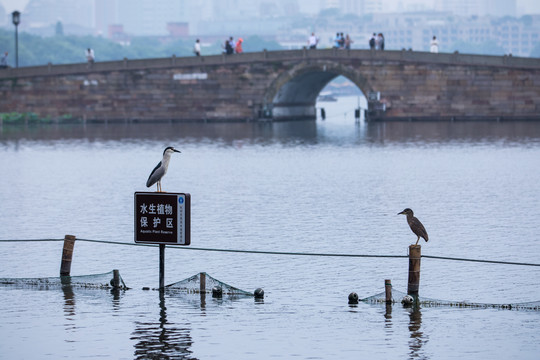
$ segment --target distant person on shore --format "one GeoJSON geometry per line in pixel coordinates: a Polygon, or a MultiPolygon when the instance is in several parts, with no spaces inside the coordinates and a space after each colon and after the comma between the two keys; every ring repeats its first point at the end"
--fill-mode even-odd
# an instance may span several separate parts
{"type": "Polygon", "coordinates": [[[95,60],[94,52],[93,49],[89,48],[86,51],[86,57],[87,61],[89,64],[93,64],[95,60]]]}
{"type": "Polygon", "coordinates": [[[369,45],[371,50],[375,50],[376,44],[376,35],[374,32],[370,40],[369,41],[369,45]]]}
{"type": "Polygon", "coordinates": [[[7,68],[8,68],[7,60],[8,52],[4,52],[6,53],[0,58],[0,68],[4,69],[7,68]]]}
{"type": "Polygon", "coordinates": [[[239,54],[243,52],[242,43],[243,43],[243,39],[241,38],[239,38],[236,44],[235,51],[235,53],[239,54]]]}
{"type": "Polygon", "coordinates": [[[439,51],[438,45],[438,41],[436,37],[437,36],[433,36],[433,37],[430,44],[430,52],[433,53],[438,53],[439,51]]]}
{"type": "Polygon", "coordinates": [[[310,37],[308,39],[308,43],[309,49],[316,49],[317,45],[319,41],[319,40],[315,35],[313,32],[310,37]]]}
{"type": "Polygon", "coordinates": [[[193,48],[194,53],[196,56],[200,56],[201,52],[200,40],[198,39],[196,39],[196,41],[194,45],[194,50],[193,48]]]}

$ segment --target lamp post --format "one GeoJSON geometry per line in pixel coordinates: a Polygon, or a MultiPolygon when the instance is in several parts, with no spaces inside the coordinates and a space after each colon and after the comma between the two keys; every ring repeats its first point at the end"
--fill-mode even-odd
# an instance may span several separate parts
{"type": "Polygon", "coordinates": [[[18,68],[18,26],[20,22],[20,13],[19,11],[16,11],[12,12],[12,21],[15,26],[15,54],[16,64],[16,68],[18,68]]]}

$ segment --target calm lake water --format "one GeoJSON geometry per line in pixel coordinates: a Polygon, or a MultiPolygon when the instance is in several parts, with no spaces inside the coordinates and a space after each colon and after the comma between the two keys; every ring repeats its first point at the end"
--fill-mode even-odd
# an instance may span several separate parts
{"type": "MultiPolygon", "coordinates": [[[[325,253],[407,255],[407,246],[416,241],[400,211],[409,206],[426,226],[431,241],[422,243],[422,255],[444,256],[535,263],[540,263],[540,123],[358,123],[353,119],[357,98],[341,98],[336,103],[318,103],[326,109],[327,119],[308,122],[220,124],[109,124],[24,127],[0,126],[0,240],[61,238],[68,233],[79,238],[133,243],[133,193],[147,190],[144,183],[167,145],[175,146],[183,153],[174,154],[162,190],[192,194],[192,247],[325,253]]],[[[264,302],[246,298],[216,300],[143,291],[142,287],[158,287],[158,248],[76,242],[71,275],[96,274],[118,269],[130,290],[115,295],[105,290],[74,289],[70,291],[0,286],[0,357],[8,359],[102,358],[107,359],[265,359],[270,358],[295,359],[538,359],[540,352],[540,311],[430,307],[417,310],[362,303],[354,307],[347,305],[347,295],[354,290],[362,298],[384,291],[384,279],[391,279],[395,289],[406,291],[408,259],[312,257],[209,252],[167,247],[166,254],[166,284],[203,272],[243,290],[265,289],[264,302]]],[[[420,294],[429,298],[502,304],[540,300],[540,268],[429,259],[422,259],[420,294]]],[[[0,278],[58,276],[62,242],[0,242],[0,278]]]]}

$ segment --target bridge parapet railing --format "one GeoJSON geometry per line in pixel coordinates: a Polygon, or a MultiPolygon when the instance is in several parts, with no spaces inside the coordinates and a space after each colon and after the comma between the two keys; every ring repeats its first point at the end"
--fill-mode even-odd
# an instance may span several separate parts
{"type": "Polygon", "coordinates": [[[24,77],[47,76],[78,74],[86,74],[100,72],[174,67],[175,68],[205,66],[273,61],[312,59],[316,60],[339,59],[356,59],[369,61],[394,62],[410,62],[440,64],[450,64],[476,66],[487,66],[540,69],[540,59],[532,58],[524,58],[508,56],[493,56],[452,53],[435,53],[402,50],[397,51],[348,50],[326,49],[301,49],[297,50],[268,51],[228,55],[222,55],[177,57],[138,59],[126,59],[115,61],[96,62],[92,64],[82,63],[54,65],[50,64],[39,66],[12,68],[0,70],[0,79],[6,79],[24,77]]]}

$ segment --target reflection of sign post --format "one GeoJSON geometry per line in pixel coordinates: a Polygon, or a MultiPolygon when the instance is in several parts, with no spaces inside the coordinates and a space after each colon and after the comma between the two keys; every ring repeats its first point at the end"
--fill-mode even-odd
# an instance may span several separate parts
{"type": "Polygon", "coordinates": [[[136,192],[134,197],[135,213],[135,242],[140,243],[159,244],[160,251],[159,278],[159,286],[160,290],[164,290],[164,275],[165,247],[167,244],[172,245],[190,245],[191,219],[191,194],[180,193],[136,192]]]}

